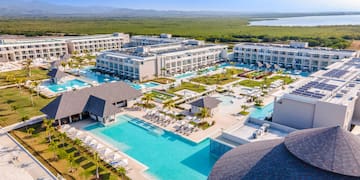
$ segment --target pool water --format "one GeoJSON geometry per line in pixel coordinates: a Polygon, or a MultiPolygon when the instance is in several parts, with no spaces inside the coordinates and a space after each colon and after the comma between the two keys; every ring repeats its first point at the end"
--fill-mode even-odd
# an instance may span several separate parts
{"type": "Polygon", "coordinates": [[[173,76],[177,79],[183,79],[189,77],[195,76],[196,74],[196,72],[189,72],[191,73],[186,73],[175,76],[173,76]]]}
{"type": "Polygon", "coordinates": [[[72,79],[74,80],[69,80],[64,82],[64,83],[53,84],[45,85],[48,89],[56,93],[63,92],[64,92],[70,89],[82,87],[87,87],[91,86],[87,83],[77,79],[72,79]]]}
{"type": "Polygon", "coordinates": [[[267,117],[271,115],[273,112],[274,107],[274,103],[271,103],[263,107],[259,107],[253,108],[253,110],[251,112],[250,117],[258,119],[263,120],[267,117]]]}
{"type": "Polygon", "coordinates": [[[92,71],[91,72],[91,68],[87,68],[87,69],[80,70],[80,75],[91,81],[94,81],[100,84],[113,81],[118,81],[120,80],[116,78],[111,76],[107,76],[103,74],[98,74],[92,71]]]}
{"type": "Polygon", "coordinates": [[[189,141],[177,135],[167,131],[159,134],[146,129],[128,121],[142,121],[142,120],[126,115],[117,116],[117,123],[109,126],[104,127],[100,124],[90,125],[84,129],[112,144],[125,153],[149,167],[147,173],[159,179],[184,180],[182,179],[195,180],[205,180],[210,172],[217,159],[210,155],[209,148],[210,139],[208,139],[198,144],[189,141]]]}
{"type": "Polygon", "coordinates": [[[222,95],[218,97],[215,98],[221,101],[220,105],[229,106],[229,105],[233,105],[233,100],[234,98],[230,96],[226,96],[222,95]]]}

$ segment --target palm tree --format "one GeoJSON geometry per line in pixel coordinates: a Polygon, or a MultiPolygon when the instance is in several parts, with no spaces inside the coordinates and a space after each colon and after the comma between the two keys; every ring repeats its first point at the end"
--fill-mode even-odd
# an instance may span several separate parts
{"type": "Polygon", "coordinates": [[[56,151],[57,153],[58,147],[58,143],[55,141],[53,141],[49,143],[49,147],[50,149],[54,154],[53,153],[54,156],[54,160],[58,159],[57,158],[56,151]]]}
{"type": "Polygon", "coordinates": [[[75,158],[73,153],[69,153],[71,154],[68,154],[67,159],[69,163],[70,167],[70,172],[73,172],[73,168],[75,164],[76,166],[76,163],[75,158]]]}
{"type": "Polygon", "coordinates": [[[76,138],[73,142],[74,147],[75,146],[77,146],[81,145],[82,141],[80,139],[76,138]]]}
{"type": "Polygon", "coordinates": [[[124,179],[124,177],[126,174],[127,173],[125,168],[124,167],[120,167],[117,169],[117,173],[119,173],[121,177],[122,180],[124,179]]]}
{"type": "Polygon", "coordinates": [[[150,93],[148,93],[146,94],[142,97],[143,102],[144,100],[145,102],[146,103],[144,104],[149,105],[150,101],[152,101],[154,99],[154,95],[150,93]]]}
{"type": "Polygon", "coordinates": [[[55,128],[51,125],[55,122],[53,121],[55,120],[51,119],[44,118],[43,121],[42,126],[46,129],[46,133],[48,137],[48,141],[51,142],[52,140],[51,138],[52,134],[55,130],[55,128]]]}
{"type": "Polygon", "coordinates": [[[99,156],[97,152],[94,152],[94,158],[96,166],[96,179],[97,179],[101,178],[99,176],[99,168],[100,160],[99,156]]]}
{"type": "Polygon", "coordinates": [[[65,141],[66,137],[67,137],[65,133],[60,133],[59,136],[59,138],[61,142],[61,147],[64,147],[65,145],[65,141]]]}
{"type": "Polygon", "coordinates": [[[34,128],[28,128],[27,130],[27,134],[30,136],[32,136],[35,130],[34,128]]]}
{"type": "Polygon", "coordinates": [[[247,111],[249,108],[250,107],[246,105],[242,105],[241,107],[243,112],[247,112],[247,111]]]}
{"type": "Polygon", "coordinates": [[[22,78],[17,78],[16,81],[16,83],[21,93],[21,88],[23,83],[24,83],[25,80],[22,78]]]}
{"type": "Polygon", "coordinates": [[[167,69],[164,67],[162,69],[161,67],[162,76],[165,76],[165,73],[167,69]]]}
{"type": "Polygon", "coordinates": [[[263,100],[261,99],[256,99],[255,101],[255,105],[258,106],[262,106],[263,104],[263,100]]]}
{"type": "Polygon", "coordinates": [[[10,82],[14,80],[15,80],[15,76],[12,74],[6,76],[6,81],[10,82]]]}
{"type": "Polygon", "coordinates": [[[175,108],[175,101],[173,100],[169,100],[163,103],[163,108],[166,109],[170,110],[174,108],[175,108]]]}
{"type": "Polygon", "coordinates": [[[33,62],[33,60],[32,59],[28,59],[24,62],[23,66],[24,64],[24,70],[26,71],[27,77],[31,77],[31,65],[33,62]]]}
{"type": "Polygon", "coordinates": [[[61,65],[63,68],[64,71],[67,65],[67,63],[63,61],[62,63],[61,61],[61,65]]]}
{"type": "Polygon", "coordinates": [[[39,92],[38,88],[39,90],[40,81],[34,81],[36,80],[32,81],[30,85],[31,85],[32,88],[35,88],[36,93],[37,91],[37,96],[39,96],[39,92]]]}
{"type": "Polygon", "coordinates": [[[205,108],[200,108],[200,111],[197,113],[196,114],[197,117],[203,120],[206,118],[211,117],[210,110],[209,109],[204,107],[205,108]]]}

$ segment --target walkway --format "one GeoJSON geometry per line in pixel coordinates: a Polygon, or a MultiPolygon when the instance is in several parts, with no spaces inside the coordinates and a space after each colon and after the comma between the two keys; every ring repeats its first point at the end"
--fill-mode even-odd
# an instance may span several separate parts
{"type": "Polygon", "coordinates": [[[0,133],[0,169],[1,175],[0,179],[9,179],[16,180],[33,179],[54,180],[57,178],[39,162],[25,149],[18,143],[7,133],[0,133]]]}

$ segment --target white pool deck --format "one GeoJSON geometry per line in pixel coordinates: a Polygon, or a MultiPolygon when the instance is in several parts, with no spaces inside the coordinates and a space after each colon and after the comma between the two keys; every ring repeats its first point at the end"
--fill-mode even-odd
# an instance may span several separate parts
{"type": "Polygon", "coordinates": [[[20,145],[6,133],[0,133],[0,173],[1,171],[0,179],[22,180],[33,179],[51,180],[55,180],[57,178],[49,171],[29,153],[20,145]]]}

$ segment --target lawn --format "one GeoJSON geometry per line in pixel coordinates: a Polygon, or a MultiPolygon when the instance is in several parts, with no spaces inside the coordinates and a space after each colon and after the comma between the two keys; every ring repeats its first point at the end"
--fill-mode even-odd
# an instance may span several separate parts
{"type": "Polygon", "coordinates": [[[359,39],[359,26],[337,26],[315,27],[284,27],[248,26],[249,18],[233,17],[206,17],[202,18],[190,17],[182,18],[177,18],[84,18],[36,18],[8,19],[4,18],[0,20],[0,34],[25,34],[29,36],[61,34],[73,35],[90,34],[101,34],[117,32],[121,32],[133,34],[140,34],[153,35],[163,33],[170,33],[176,36],[182,36],[216,42],[234,43],[235,42],[282,42],[290,40],[298,40],[309,41],[312,46],[330,46],[342,47],[344,42],[349,47],[351,39],[359,39]]]}
{"type": "Polygon", "coordinates": [[[166,93],[162,93],[158,91],[151,91],[151,93],[154,97],[155,98],[159,99],[163,101],[168,100],[176,96],[171,96],[166,93]]]}
{"type": "Polygon", "coordinates": [[[196,92],[201,93],[205,91],[206,91],[206,87],[201,85],[195,84],[188,82],[182,82],[181,85],[177,86],[178,87],[173,87],[168,90],[169,93],[173,93],[177,91],[184,90],[182,89],[186,89],[196,92]]]}
{"type": "MultiPolygon", "coordinates": [[[[82,146],[78,144],[74,144],[74,141],[69,138],[60,139],[58,130],[52,133],[52,141],[56,142],[56,148],[50,148],[47,137],[45,129],[39,124],[35,124],[27,128],[34,128],[35,130],[33,134],[29,135],[26,130],[26,128],[22,128],[17,130],[12,131],[11,134],[43,164],[55,175],[59,173],[66,179],[91,179],[95,178],[96,162],[92,153],[82,146]],[[70,172],[70,164],[67,157],[70,155],[68,154],[73,154],[74,158],[73,167],[74,171],[70,172]]],[[[114,179],[112,180],[120,179],[119,175],[115,174],[114,169],[109,169],[107,164],[101,162],[99,168],[100,179],[114,179]]]]}
{"type": "Polygon", "coordinates": [[[28,119],[34,116],[40,115],[42,114],[39,110],[51,101],[51,99],[47,99],[40,96],[37,96],[34,92],[33,96],[34,106],[32,106],[30,98],[30,94],[29,90],[22,88],[23,89],[15,88],[9,88],[5,89],[0,89],[0,126],[5,126],[13,124],[22,120],[22,118],[28,119]]]}
{"type": "Polygon", "coordinates": [[[285,76],[277,75],[272,77],[263,79],[262,81],[250,80],[249,79],[241,81],[238,84],[240,85],[253,88],[254,87],[259,87],[263,85],[265,85],[270,86],[272,82],[273,82],[277,80],[283,80],[285,84],[289,84],[293,82],[294,80],[289,76],[285,76]]]}
{"type": "Polygon", "coordinates": [[[209,76],[202,76],[191,79],[191,81],[203,84],[210,85],[224,85],[232,82],[238,80],[238,78],[232,77],[233,75],[242,73],[244,71],[242,70],[233,68],[231,69],[227,69],[225,73],[216,74],[209,76]]]}
{"type": "Polygon", "coordinates": [[[31,73],[31,77],[27,78],[26,73],[26,71],[22,70],[17,70],[13,71],[5,72],[0,73],[0,86],[8,85],[17,83],[16,82],[16,79],[21,79],[28,80],[26,79],[33,80],[38,80],[47,79],[48,77],[47,75],[48,71],[44,69],[40,68],[32,68],[31,73]],[[8,80],[6,79],[10,77],[12,77],[8,80]]]}
{"type": "MultiPolygon", "coordinates": [[[[160,77],[162,78],[157,78],[149,81],[151,81],[156,82],[162,84],[166,84],[174,82],[175,80],[167,78],[160,77]]],[[[147,80],[146,82],[148,82],[147,80]]]]}

